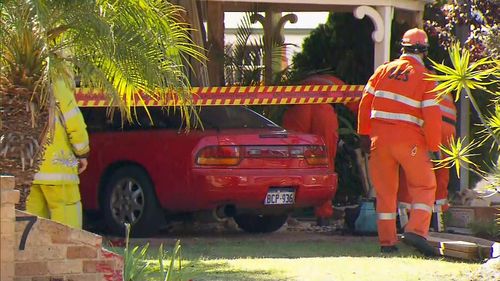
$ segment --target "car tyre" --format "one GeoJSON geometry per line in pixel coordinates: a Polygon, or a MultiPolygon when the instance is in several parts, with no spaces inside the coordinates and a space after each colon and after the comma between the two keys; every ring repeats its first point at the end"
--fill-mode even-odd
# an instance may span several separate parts
{"type": "Polygon", "coordinates": [[[273,232],[279,229],[284,225],[288,218],[288,214],[276,215],[267,215],[245,214],[237,215],[234,218],[235,221],[240,228],[246,232],[251,233],[268,233],[273,232]]]}
{"type": "Polygon", "coordinates": [[[157,233],[164,219],[155,194],[153,183],[145,171],[141,168],[134,166],[125,166],[114,171],[105,186],[103,197],[102,206],[106,230],[111,234],[122,237],[126,236],[125,223],[131,224],[131,231],[130,235],[133,237],[148,237],[157,233]]]}

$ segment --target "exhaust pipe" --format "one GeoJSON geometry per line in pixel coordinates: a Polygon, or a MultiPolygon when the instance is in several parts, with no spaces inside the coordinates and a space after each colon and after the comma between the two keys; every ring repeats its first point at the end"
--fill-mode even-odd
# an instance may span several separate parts
{"type": "Polygon", "coordinates": [[[215,219],[219,221],[224,220],[229,217],[233,217],[236,213],[236,207],[233,205],[221,205],[216,208],[213,213],[215,218],[215,219]]]}

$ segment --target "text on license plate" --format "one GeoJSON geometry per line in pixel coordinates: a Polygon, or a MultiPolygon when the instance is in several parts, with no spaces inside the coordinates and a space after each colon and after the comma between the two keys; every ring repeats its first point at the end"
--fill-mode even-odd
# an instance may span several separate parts
{"type": "Polygon", "coordinates": [[[267,205],[274,205],[289,204],[293,204],[295,201],[295,192],[293,188],[270,188],[266,196],[264,204],[267,205]]]}

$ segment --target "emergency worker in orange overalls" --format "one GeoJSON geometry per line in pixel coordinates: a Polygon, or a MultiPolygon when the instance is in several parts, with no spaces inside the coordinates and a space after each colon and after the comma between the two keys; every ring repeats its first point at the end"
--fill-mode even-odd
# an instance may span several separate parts
{"type": "MultiPolygon", "coordinates": [[[[448,187],[450,175],[449,174],[449,169],[444,167],[435,170],[436,181],[437,185],[433,215],[435,218],[433,227],[435,231],[442,232],[444,230],[442,214],[448,209],[448,187]]],[[[441,144],[447,147],[450,147],[451,141],[456,135],[456,107],[451,94],[447,94],[438,101],[442,113],[441,134],[441,144]]],[[[408,211],[411,207],[411,198],[409,194],[405,176],[402,171],[400,174],[400,181],[398,193],[399,207],[399,215],[406,219],[408,211]]],[[[405,223],[405,219],[400,219],[401,227],[403,227],[405,223]]]]}
{"type": "MultiPolygon", "coordinates": [[[[333,172],[335,169],[334,160],[336,155],[338,136],[338,124],[337,115],[330,104],[300,104],[291,106],[285,113],[283,117],[283,127],[289,130],[293,130],[299,132],[314,134],[322,137],[328,150],[329,166],[333,172]]],[[[315,215],[320,223],[333,215],[333,209],[331,199],[329,199],[320,206],[315,208],[315,215]]]]}
{"type": "Polygon", "coordinates": [[[403,169],[408,181],[408,189],[412,199],[411,215],[402,240],[426,255],[435,255],[435,250],[426,242],[436,191],[436,181],[431,159],[438,157],[441,138],[441,112],[432,92],[435,83],[425,79],[428,72],[423,61],[427,53],[428,43],[426,32],[416,28],[407,31],[402,39],[403,53],[400,58],[378,67],[365,87],[358,114],[358,132],[361,138],[362,151],[370,154],[369,166],[371,177],[376,193],[377,226],[381,252],[388,253],[399,251],[396,245],[398,240],[396,229],[397,196],[399,181],[399,167],[403,169]]]}

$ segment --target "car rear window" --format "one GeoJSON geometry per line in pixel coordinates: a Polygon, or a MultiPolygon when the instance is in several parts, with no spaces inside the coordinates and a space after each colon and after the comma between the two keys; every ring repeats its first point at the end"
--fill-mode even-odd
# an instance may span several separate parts
{"type": "Polygon", "coordinates": [[[94,108],[81,108],[81,110],[87,125],[87,129],[91,132],[120,130],[127,131],[133,130],[166,129],[178,129],[182,127],[182,124],[179,112],[180,111],[171,109],[168,111],[164,109],[156,107],[150,107],[148,110],[151,117],[150,119],[145,109],[141,107],[134,110],[133,118],[132,122],[122,118],[120,111],[117,109],[111,111],[105,108],[96,107],[94,108]]]}
{"type": "MultiPolygon", "coordinates": [[[[162,129],[180,129],[185,125],[182,121],[180,111],[172,108],[168,110],[157,107],[153,107],[147,108],[151,117],[150,119],[145,109],[141,107],[136,108],[132,123],[122,119],[121,113],[117,110],[111,111],[105,108],[96,107],[94,108],[81,108],[87,127],[90,132],[122,130],[120,131],[162,129]]],[[[280,127],[268,119],[257,113],[243,106],[211,106],[199,108],[199,117],[205,129],[226,129],[249,128],[271,128],[282,129],[280,127]]]]}
{"type": "Polygon", "coordinates": [[[201,120],[205,128],[226,129],[249,128],[271,128],[282,129],[279,126],[263,116],[248,108],[243,106],[213,106],[202,108],[199,114],[201,120]]]}

